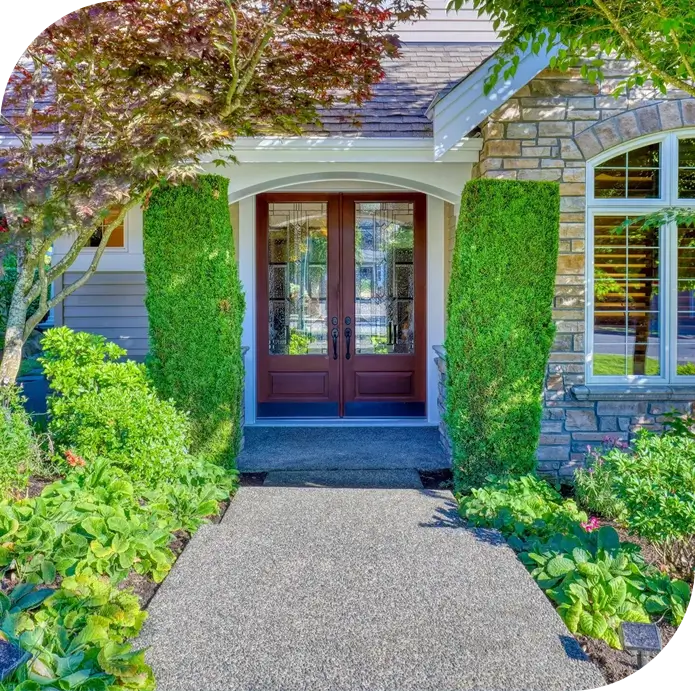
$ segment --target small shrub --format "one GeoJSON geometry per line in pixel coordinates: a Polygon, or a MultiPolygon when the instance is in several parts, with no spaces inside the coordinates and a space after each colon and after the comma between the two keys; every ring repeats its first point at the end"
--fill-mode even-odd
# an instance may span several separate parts
{"type": "Polygon", "coordinates": [[[481,485],[488,474],[525,474],[535,469],[535,454],[540,431],[542,387],[555,330],[551,312],[557,265],[559,222],[559,191],[556,183],[480,179],[469,182],[464,189],[449,290],[446,344],[447,360],[447,404],[446,419],[452,443],[455,484],[460,491],[481,485]]]}
{"type": "Polygon", "coordinates": [[[630,531],[652,542],[666,565],[676,573],[691,581],[695,567],[695,440],[691,436],[678,434],[665,434],[661,436],[644,431],[637,436],[633,452],[623,451],[612,451],[611,461],[616,471],[615,487],[617,499],[626,507],[622,520],[630,531]]]}
{"type": "Polygon", "coordinates": [[[89,461],[104,456],[114,465],[128,472],[132,479],[153,483],[172,474],[185,457],[188,434],[188,423],[185,416],[177,411],[172,403],[159,398],[148,381],[145,367],[132,361],[118,362],[127,352],[100,336],[86,333],[75,333],[65,327],[48,330],[43,342],[44,354],[41,361],[54,394],[49,397],[48,405],[50,414],[49,429],[59,451],[72,450],[89,461]]]}
{"type": "Polygon", "coordinates": [[[41,468],[41,451],[33,430],[30,417],[24,407],[20,389],[16,387],[0,387],[0,495],[4,496],[13,491],[22,489],[26,487],[28,478],[31,473],[41,468]]]}
{"type": "Polygon", "coordinates": [[[500,531],[516,549],[521,549],[524,541],[531,537],[548,537],[554,533],[569,530],[576,524],[587,519],[586,514],[580,511],[572,500],[566,500],[544,480],[532,475],[527,475],[517,478],[488,476],[486,486],[472,490],[470,495],[463,497],[460,502],[460,511],[463,517],[473,525],[494,528],[500,531]]]}
{"type": "Polygon", "coordinates": [[[616,496],[614,485],[615,479],[615,470],[611,462],[610,451],[614,448],[620,450],[626,447],[621,441],[609,446],[605,444],[600,449],[590,449],[586,456],[586,467],[579,470],[575,473],[575,495],[580,506],[591,513],[597,514],[608,520],[618,519],[624,512],[625,508],[616,496]]]}

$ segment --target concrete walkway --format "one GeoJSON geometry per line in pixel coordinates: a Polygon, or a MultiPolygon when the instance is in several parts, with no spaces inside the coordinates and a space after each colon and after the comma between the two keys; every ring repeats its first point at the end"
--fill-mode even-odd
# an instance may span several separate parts
{"type": "MultiPolygon", "coordinates": [[[[149,617],[139,644],[151,646],[148,655],[162,691],[349,691],[574,690],[594,688],[606,683],[596,668],[582,657],[581,649],[511,550],[492,532],[466,530],[460,523],[450,493],[423,490],[415,473],[401,472],[390,479],[399,489],[343,489],[311,486],[331,484],[325,475],[269,474],[270,486],[241,488],[220,525],[203,527],[190,543],[149,606],[149,617]]],[[[370,480],[372,486],[388,486],[388,477],[380,472],[370,480]]],[[[337,473],[335,485],[350,484],[337,473]]]]}

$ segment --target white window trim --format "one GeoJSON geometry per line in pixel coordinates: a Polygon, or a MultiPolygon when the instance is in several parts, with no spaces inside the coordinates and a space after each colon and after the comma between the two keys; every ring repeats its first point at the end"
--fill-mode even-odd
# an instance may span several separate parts
{"type": "Polygon", "coordinates": [[[695,128],[684,128],[639,138],[608,150],[587,163],[586,180],[587,199],[586,230],[586,279],[585,284],[586,348],[585,367],[587,384],[646,386],[695,386],[695,376],[677,375],[677,305],[678,297],[677,274],[677,234],[675,222],[661,228],[659,243],[660,257],[660,270],[659,274],[660,350],[661,376],[634,375],[620,376],[597,376],[593,374],[594,300],[594,217],[604,215],[644,215],[662,208],[677,206],[695,209],[695,199],[678,199],[678,139],[695,137],[695,128]],[[660,196],[656,199],[594,198],[594,170],[596,166],[622,153],[656,142],[661,143],[660,167],[660,196]]]}

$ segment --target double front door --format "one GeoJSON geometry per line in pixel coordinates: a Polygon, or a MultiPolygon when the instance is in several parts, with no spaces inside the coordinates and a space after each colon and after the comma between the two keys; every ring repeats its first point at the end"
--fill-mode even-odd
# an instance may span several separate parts
{"type": "Polygon", "coordinates": [[[426,196],[421,194],[271,194],[257,197],[257,417],[392,417],[425,415],[426,320],[426,196]]]}

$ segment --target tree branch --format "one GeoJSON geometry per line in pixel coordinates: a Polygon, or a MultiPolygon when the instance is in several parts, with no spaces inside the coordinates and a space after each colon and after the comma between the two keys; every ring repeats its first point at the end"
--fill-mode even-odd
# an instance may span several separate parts
{"type": "Polygon", "coordinates": [[[630,49],[635,58],[666,83],[684,91],[695,97],[695,84],[689,84],[688,82],[666,72],[650,61],[639,47],[625,27],[621,24],[619,19],[614,15],[604,0],[594,0],[595,4],[601,11],[613,28],[623,41],[630,49]]]}
{"type": "MultiPolygon", "coordinates": [[[[678,53],[679,54],[686,71],[691,80],[695,85],[695,72],[688,56],[683,49],[675,29],[671,28],[669,34],[678,53]]],[[[663,5],[660,0],[656,0],[657,8],[662,19],[668,19],[664,12],[663,5]]]]}

